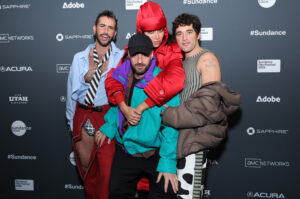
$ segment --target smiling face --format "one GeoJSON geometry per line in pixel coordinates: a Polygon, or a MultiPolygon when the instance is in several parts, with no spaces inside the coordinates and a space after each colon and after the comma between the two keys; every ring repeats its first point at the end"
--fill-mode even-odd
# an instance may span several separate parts
{"type": "Polygon", "coordinates": [[[112,18],[105,16],[103,16],[99,18],[97,25],[94,25],[93,28],[94,34],[97,42],[103,47],[108,46],[115,37],[117,33],[116,28],[116,21],[112,18]]]}
{"type": "Polygon", "coordinates": [[[193,28],[192,24],[190,25],[182,25],[177,27],[175,34],[177,43],[181,49],[185,54],[193,54],[193,50],[194,51],[199,47],[199,43],[198,41],[200,38],[200,32],[197,36],[197,34],[193,28]]]}

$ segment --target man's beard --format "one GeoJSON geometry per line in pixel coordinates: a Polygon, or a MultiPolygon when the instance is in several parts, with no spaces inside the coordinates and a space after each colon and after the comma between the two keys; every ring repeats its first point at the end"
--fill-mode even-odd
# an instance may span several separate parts
{"type": "Polygon", "coordinates": [[[101,46],[106,47],[109,45],[114,38],[113,37],[109,37],[109,35],[108,34],[104,34],[98,35],[97,33],[93,36],[97,39],[96,40],[101,46]],[[104,36],[104,35],[108,37],[110,39],[105,43],[101,42],[101,39],[100,41],[99,37],[104,36]]]}
{"type": "MultiPolygon", "coordinates": [[[[134,74],[139,75],[144,75],[148,70],[150,66],[150,62],[151,63],[150,61],[148,65],[144,64],[135,64],[134,67],[132,66],[132,70],[134,74]],[[140,65],[145,66],[146,66],[143,71],[138,71],[134,68],[140,65]]],[[[130,64],[132,65],[132,63],[130,64]]]]}

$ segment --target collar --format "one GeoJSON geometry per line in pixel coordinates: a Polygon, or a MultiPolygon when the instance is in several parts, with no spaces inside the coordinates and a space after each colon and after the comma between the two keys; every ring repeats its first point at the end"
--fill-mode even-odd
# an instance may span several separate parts
{"type": "MultiPolygon", "coordinates": [[[[86,49],[82,52],[82,54],[81,58],[83,58],[87,63],[88,61],[88,57],[89,53],[92,48],[95,48],[95,43],[88,45],[86,49]]],[[[121,51],[119,50],[121,49],[118,49],[113,41],[112,40],[111,45],[112,49],[111,56],[113,55],[114,56],[121,51]]]]}
{"type": "MultiPolygon", "coordinates": [[[[126,88],[128,81],[128,75],[131,70],[131,64],[129,59],[124,62],[124,63],[114,70],[111,77],[118,81],[126,88]]],[[[145,88],[150,81],[154,78],[153,75],[153,71],[156,65],[156,58],[154,55],[153,58],[151,61],[150,66],[148,70],[145,74],[143,78],[135,85],[140,88],[145,88]]]]}
{"type": "MultiPolygon", "coordinates": [[[[117,48],[114,42],[111,42],[112,51],[110,56],[109,61],[107,68],[109,68],[100,76],[103,76],[107,74],[114,66],[114,57],[117,56],[117,55],[120,51],[121,50],[117,48]]],[[[82,57],[81,55],[80,59],[83,59],[86,64],[89,64],[89,60],[88,59],[89,53],[92,48],[95,48],[95,43],[88,45],[86,49],[83,51],[82,52],[82,57]]]]}

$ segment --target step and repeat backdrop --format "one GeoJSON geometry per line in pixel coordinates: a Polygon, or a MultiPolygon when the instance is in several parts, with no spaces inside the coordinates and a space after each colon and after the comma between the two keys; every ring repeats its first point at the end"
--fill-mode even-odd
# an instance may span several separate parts
{"type": "MultiPolygon", "coordinates": [[[[168,21],[168,29],[171,30],[172,22],[177,15],[185,12],[198,15],[203,25],[201,32],[201,45],[213,51],[218,57],[221,63],[222,79],[233,90],[242,95],[242,105],[240,111],[231,118],[227,137],[219,147],[211,151],[209,158],[209,167],[204,198],[213,199],[300,199],[299,183],[300,171],[299,165],[300,137],[299,131],[300,99],[299,87],[300,85],[299,44],[300,27],[299,18],[300,1],[290,0],[153,0],[162,6],[168,21]]],[[[92,26],[98,13],[107,9],[113,11],[117,17],[119,29],[116,43],[119,48],[124,48],[127,44],[128,40],[135,32],[135,21],[138,8],[146,0],[64,0],[46,1],[24,0],[0,0],[0,83],[1,87],[0,106],[1,113],[0,124],[0,199],[44,199],[61,198],[84,199],[84,189],[75,166],[70,133],[67,131],[65,115],[66,87],[67,77],[74,54],[93,42],[92,26]]]]}

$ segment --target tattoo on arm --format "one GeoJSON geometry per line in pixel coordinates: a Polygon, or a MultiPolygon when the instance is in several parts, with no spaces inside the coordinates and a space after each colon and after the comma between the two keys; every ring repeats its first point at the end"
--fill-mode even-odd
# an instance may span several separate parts
{"type": "Polygon", "coordinates": [[[218,65],[216,61],[216,59],[212,58],[207,58],[203,60],[204,66],[207,67],[217,67],[218,65]]]}

